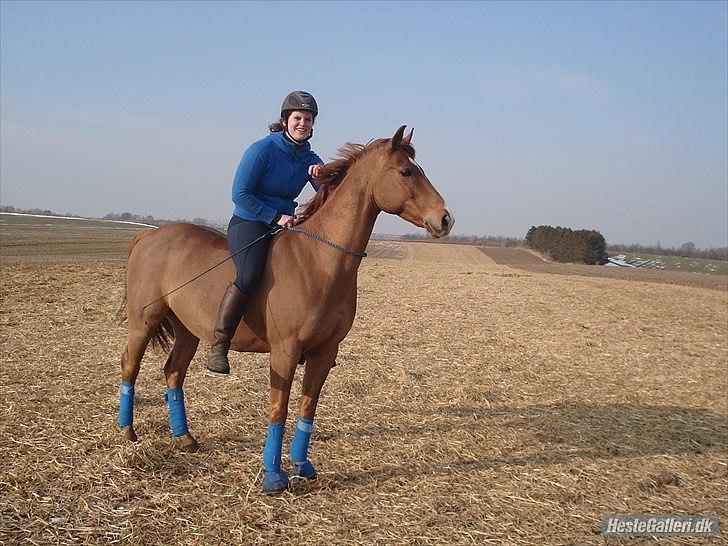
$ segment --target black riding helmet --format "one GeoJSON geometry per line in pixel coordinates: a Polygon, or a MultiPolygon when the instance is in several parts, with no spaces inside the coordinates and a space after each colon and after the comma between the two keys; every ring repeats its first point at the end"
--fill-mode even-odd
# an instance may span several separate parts
{"type": "Polygon", "coordinates": [[[281,118],[287,118],[286,113],[294,110],[303,111],[308,111],[312,113],[315,118],[318,113],[318,108],[315,98],[310,93],[303,91],[292,91],[283,101],[281,108],[281,118]]]}

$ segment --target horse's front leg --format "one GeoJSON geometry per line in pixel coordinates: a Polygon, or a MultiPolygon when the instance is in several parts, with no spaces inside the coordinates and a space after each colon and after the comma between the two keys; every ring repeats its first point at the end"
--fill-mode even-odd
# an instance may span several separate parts
{"type": "Polygon", "coordinates": [[[263,490],[267,493],[273,493],[285,490],[289,482],[287,474],[281,469],[281,457],[284,428],[286,420],[291,387],[300,355],[296,353],[291,355],[282,345],[277,347],[271,347],[270,366],[270,402],[268,430],[263,455],[263,461],[265,472],[263,483],[263,490]]]}
{"type": "Polygon", "coordinates": [[[313,423],[316,409],[321,390],[329,373],[330,369],[334,366],[338,350],[338,345],[327,350],[307,353],[306,358],[306,366],[303,379],[302,393],[299,404],[299,416],[297,420],[293,439],[290,448],[290,456],[292,465],[291,478],[292,482],[311,479],[315,479],[317,474],[314,467],[308,458],[308,450],[313,429],[313,423]]]}

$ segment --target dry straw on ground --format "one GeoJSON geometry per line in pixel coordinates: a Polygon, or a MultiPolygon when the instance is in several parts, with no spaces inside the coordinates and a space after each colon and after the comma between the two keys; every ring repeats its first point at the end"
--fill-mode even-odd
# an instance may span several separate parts
{"type": "MultiPolygon", "coordinates": [[[[604,544],[599,525],[604,513],[717,514],[725,530],[727,511],[726,447],[728,443],[726,395],[728,300],[726,291],[643,282],[528,272],[474,259],[469,250],[420,251],[414,244],[375,248],[360,270],[359,313],[322,395],[311,452],[321,478],[278,496],[264,496],[260,489],[260,461],[267,409],[267,365],[265,355],[234,355],[232,376],[218,377],[204,371],[202,346],[185,383],[190,427],[203,447],[198,454],[179,453],[168,428],[161,354],[147,353],[138,382],[135,422],[140,442],[124,443],[115,426],[120,353],[126,332],[113,318],[123,292],[123,263],[117,254],[80,255],[62,262],[38,258],[3,261],[2,281],[0,390],[4,401],[0,423],[0,543],[57,543],[272,544],[604,544]]],[[[608,540],[609,544],[640,544],[639,540],[608,540]]],[[[671,539],[670,544],[695,544],[695,539],[671,539]]],[[[12,233],[3,227],[3,245],[12,233]]]]}

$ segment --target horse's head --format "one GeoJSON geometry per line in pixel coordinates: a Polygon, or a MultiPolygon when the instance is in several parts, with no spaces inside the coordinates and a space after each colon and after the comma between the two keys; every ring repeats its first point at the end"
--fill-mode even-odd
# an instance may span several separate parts
{"type": "Polygon", "coordinates": [[[405,126],[403,125],[396,132],[392,138],[387,140],[381,148],[384,165],[380,174],[375,177],[371,190],[374,201],[379,208],[388,213],[397,215],[415,225],[426,229],[429,235],[435,238],[443,237],[449,233],[454,223],[454,218],[448,210],[443,199],[426,176],[423,170],[414,160],[414,149],[411,144],[413,129],[404,137],[405,126]]]}

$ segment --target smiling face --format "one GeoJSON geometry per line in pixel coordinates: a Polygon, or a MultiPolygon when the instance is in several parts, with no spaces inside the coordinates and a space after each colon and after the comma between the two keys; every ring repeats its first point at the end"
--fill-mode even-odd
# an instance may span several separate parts
{"type": "Polygon", "coordinates": [[[293,110],[284,123],[287,132],[296,141],[302,142],[309,138],[311,133],[314,121],[314,118],[312,113],[308,111],[293,110]]]}

